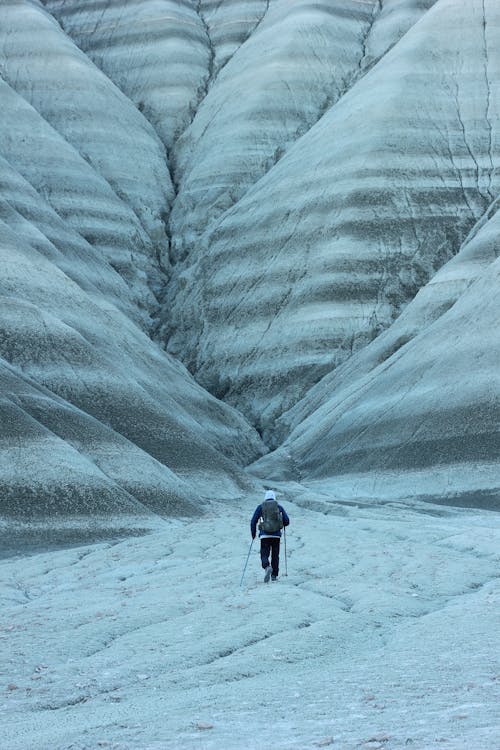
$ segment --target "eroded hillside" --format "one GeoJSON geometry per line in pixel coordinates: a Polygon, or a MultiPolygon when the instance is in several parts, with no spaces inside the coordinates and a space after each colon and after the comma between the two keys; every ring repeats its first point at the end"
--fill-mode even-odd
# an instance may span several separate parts
{"type": "Polygon", "coordinates": [[[77,0],[14,0],[3,3],[0,21],[0,90],[1,247],[2,483],[5,517],[16,522],[97,515],[195,512],[204,496],[233,496],[250,487],[244,467],[277,448],[253,466],[263,478],[336,481],[339,493],[383,495],[392,480],[392,493],[497,503],[499,438],[497,205],[499,152],[500,10],[494,0],[292,0],[158,0],[85,2],[77,0]]]}

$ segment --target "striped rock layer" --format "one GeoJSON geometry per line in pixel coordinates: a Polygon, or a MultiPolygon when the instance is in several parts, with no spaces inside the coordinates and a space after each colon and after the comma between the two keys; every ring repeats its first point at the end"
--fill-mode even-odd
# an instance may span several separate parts
{"type": "Polygon", "coordinates": [[[59,527],[79,519],[141,516],[146,526],[154,514],[193,513],[205,496],[234,496],[250,485],[241,470],[247,463],[262,479],[334,482],[339,495],[418,496],[494,505],[498,494],[498,310],[497,218],[499,141],[500,11],[495,0],[189,0],[5,0],[0,17],[0,255],[1,488],[4,520],[35,525],[58,518],[59,527]]]}
{"type": "MultiPolygon", "coordinates": [[[[301,398],[311,386],[390,326],[413,297],[458,250],[471,227],[487,209],[498,192],[498,101],[495,95],[500,73],[495,36],[498,32],[499,11],[493,3],[481,2],[457,3],[440,0],[303,135],[286,152],[272,168],[208,226],[193,252],[184,250],[180,273],[171,286],[171,307],[168,320],[169,350],[182,357],[201,383],[242,410],[267,434],[272,436],[276,418],[301,398]]],[[[179,197],[173,208],[171,223],[179,206],[179,197]]]]}
{"type": "Polygon", "coordinates": [[[279,448],[256,463],[252,470],[262,476],[323,482],[326,478],[331,489],[332,479],[340,497],[417,497],[435,502],[500,508],[498,481],[500,382],[498,372],[498,334],[495,323],[500,314],[497,290],[500,282],[499,207],[497,199],[469,234],[459,252],[421,290],[391,327],[318,383],[304,398],[279,419],[282,435],[288,435],[279,448]]]}
{"type": "Polygon", "coordinates": [[[264,450],[252,427],[236,412],[203,390],[183,367],[152,340],[158,301],[169,274],[166,223],[173,192],[164,145],[144,115],[81,51],[40,3],[27,1],[2,5],[0,83],[0,252],[2,272],[0,276],[0,448],[1,526],[11,537],[17,528],[44,542],[56,532],[59,540],[100,533],[99,528],[148,527],[154,515],[191,514],[200,510],[203,497],[237,495],[250,484],[239,468],[264,450]]]}

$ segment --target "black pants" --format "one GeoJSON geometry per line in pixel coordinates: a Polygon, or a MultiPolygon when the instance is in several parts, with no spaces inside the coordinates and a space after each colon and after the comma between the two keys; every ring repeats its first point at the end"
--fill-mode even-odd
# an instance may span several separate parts
{"type": "Polygon", "coordinates": [[[278,576],[279,570],[280,537],[274,537],[272,538],[261,538],[261,549],[260,547],[261,560],[263,569],[267,568],[269,564],[269,557],[271,553],[272,576],[278,576]]]}

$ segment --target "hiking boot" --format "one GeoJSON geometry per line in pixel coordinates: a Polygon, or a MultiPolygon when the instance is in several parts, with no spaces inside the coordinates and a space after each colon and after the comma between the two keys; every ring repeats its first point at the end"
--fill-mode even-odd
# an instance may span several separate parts
{"type": "Polygon", "coordinates": [[[269,564],[265,570],[264,582],[266,583],[270,581],[269,580],[271,576],[272,570],[272,568],[269,564]]]}
{"type": "Polygon", "coordinates": [[[271,575],[271,581],[276,581],[278,577],[277,575],[271,575]]]}

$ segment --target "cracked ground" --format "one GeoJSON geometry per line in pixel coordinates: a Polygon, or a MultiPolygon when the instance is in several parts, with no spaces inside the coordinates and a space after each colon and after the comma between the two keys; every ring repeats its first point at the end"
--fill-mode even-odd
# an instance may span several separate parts
{"type": "Polygon", "coordinates": [[[4,743],[11,750],[71,750],[104,747],[125,750],[155,748],[257,748],[262,727],[273,727],[274,748],[311,748],[330,745],[343,748],[498,748],[500,664],[496,639],[500,583],[498,577],[499,520],[497,514],[416,504],[410,508],[394,503],[372,507],[336,503],[315,494],[315,511],[307,508],[313,496],[308,490],[290,491],[282,499],[293,521],[288,529],[286,566],[283,547],[279,582],[263,584],[257,543],[253,545],[243,585],[240,580],[250,541],[247,525],[255,503],[239,509],[216,506],[203,521],[163,523],[151,536],[32,556],[2,562],[2,690],[4,743]]]}

